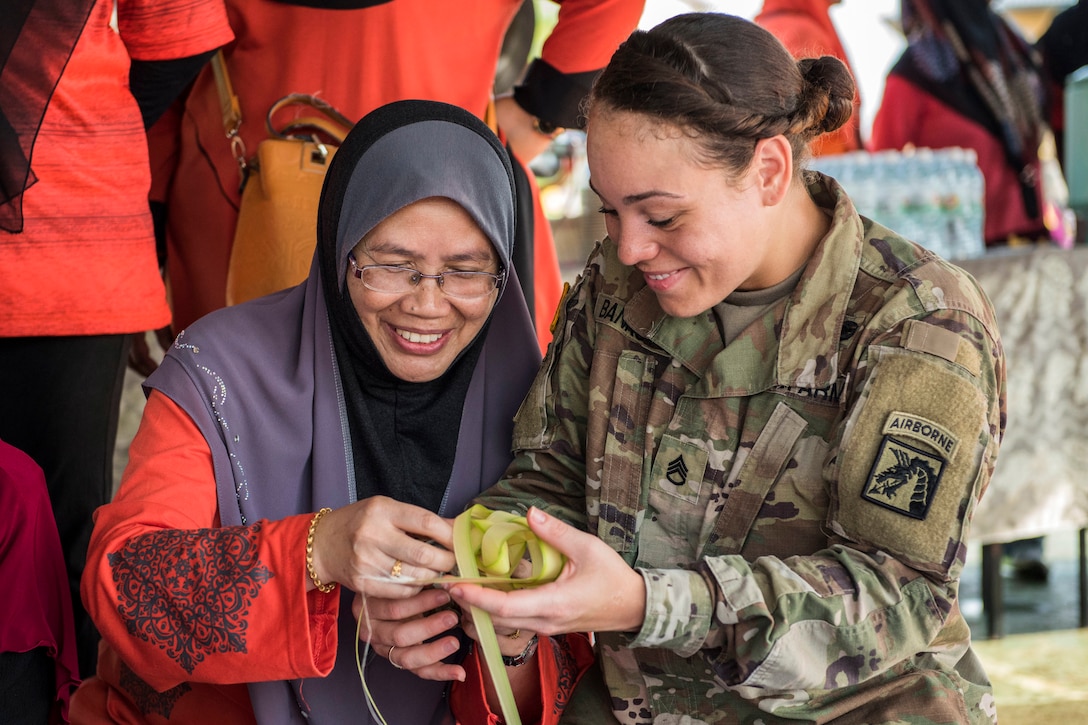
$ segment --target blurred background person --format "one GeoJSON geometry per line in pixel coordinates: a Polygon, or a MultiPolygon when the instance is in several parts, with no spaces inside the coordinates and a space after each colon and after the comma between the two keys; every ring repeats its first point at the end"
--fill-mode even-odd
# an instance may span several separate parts
{"type": "Polygon", "coordinates": [[[1045,93],[1037,56],[1015,29],[990,8],[989,0],[901,0],[901,20],[908,45],[886,78],[883,96],[873,124],[870,141],[871,150],[902,149],[909,146],[934,148],[959,147],[974,149],[985,183],[984,210],[984,238],[988,247],[1023,240],[1037,241],[1050,238],[1043,219],[1043,204],[1038,151],[1045,129],[1045,93]]]}
{"type": "Polygon", "coordinates": [[[132,334],[168,324],[170,313],[158,263],[148,201],[150,174],[145,127],[154,121],[198,71],[214,49],[233,38],[221,0],[9,0],[0,8],[0,438],[27,453],[44,471],[67,566],[82,676],[93,674],[98,637],[79,599],[79,583],[92,526],[92,512],[107,501],[113,489],[112,462],[125,363],[132,334]]]}
{"type": "MultiPolygon", "coordinates": [[[[1048,120],[1054,132],[1058,159],[1061,163],[1065,164],[1064,92],[1067,79],[1074,71],[1088,64],[1088,7],[1083,0],[1079,0],[1076,4],[1057,14],[1035,45],[1042,61],[1046,79],[1049,85],[1048,96],[1050,103],[1048,120]]],[[[1078,129],[1078,133],[1088,133],[1086,129],[1078,129]]]]}
{"type": "MultiPolygon", "coordinates": [[[[765,0],[754,21],[772,33],[782,42],[795,58],[817,57],[829,55],[841,60],[857,80],[845,49],[830,16],[830,8],[842,0],[765,0]]],[[[811,150],[814,156],[839,154],[862,149],[863,145],[860,130],[860,92],[856,92],[854,100],[854,110],[849,120],[837,131],[823,135],[813,142],[811,150]]]]}
{"type": "MultiPolygon", "coordinates": [[[[267,135],[264,120],[269,107],[280,97],[297,92],[316,94],[354,121],[382,104],[409,98],[436,100],[460,106],[483,118],[488,110],[504,37],[523,0],[486,0],[469,4],[428,0],[227,0],[226,5],[238,41],[225,48],[226,64],[241,105],[241,138],[250,154],[267,135]]],[[[519,215],[519,238],[533,240],[529,274],[519,265],[542,348],[550,338],[549,326],[562,289],[551,229],[540,207],[535,180],[525,165],[548,146],[560,129],[579,126],[579,103],[621,40],[637,26],[644,0],[563,0],[554,29],[510,96],[494,99],[497,122],[521,164],[515,169],[533,204],[519,215]]],[[[155,199],[165,201],[168,279],[172,292],[175,332],[201,316],[225,305],[226,280],[239,200],[239,166],[223,133],[222,113],[210,68],[199,77],[177,112],[164,119],[151,136],[157,169],[155,199]]]]}

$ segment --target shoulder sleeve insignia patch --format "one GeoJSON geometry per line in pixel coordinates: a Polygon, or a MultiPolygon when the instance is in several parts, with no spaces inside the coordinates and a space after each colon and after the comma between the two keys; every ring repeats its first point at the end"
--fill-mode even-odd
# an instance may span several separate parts
{"type": "Polygon", "coordinates": [[[883,439],[877,456],[861,494],[864,499],[909,517],[921,520],[925,520],[946,463],[944,458],[919,449],[886,435],[883,439]]]}
{"type": "Polygon", "coordinates": [[[833,484],[828,520],[829,529],[861,546],[886,551],[908,566],[944,577],[951,576],[963,555],[968,523],[986,482],[985,451],[989,442],[988,399],[983,381],[959,365],[925,352],[893,347],[872,346],[868,352],[870,367],[857,401],[844,424],[837,479],[833,484]]]}

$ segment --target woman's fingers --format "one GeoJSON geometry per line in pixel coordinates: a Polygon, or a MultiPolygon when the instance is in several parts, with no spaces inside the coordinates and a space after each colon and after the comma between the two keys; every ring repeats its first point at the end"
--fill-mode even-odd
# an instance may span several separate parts
{"type": "Polygon", "coordinates": [[[442,590],[428,589],[408,599],[390,599],[355,597],[352,606],[354,615],[363,619],[360,637],[370,642],[372,649],[380,656],[387,657],[394,666],[412,671],[423,679],[442,680],[464,680],[464,670],[460,666],[447,664],[441,661],[458,651],[460,644],[459,638],[449,633],[459,624],[459,614],[451,608],[445,608],[450,602],[449,596],[442,590]]]}
{"type": "MultiPolygon", "coordinates": [[[[352,611],[356,619],[362,618],[364,630],[362,636],[364,640],[369,640],[367,625],[368,621],[373,627],[382,624],[392,625],[416,618],[444,607],[452,610],[448,593],[439,589],[424,589],[410,598],[385,598],[356,594],[352,603],[352,611]]],[[[456,612],[450,611],[453,615],[452,622],[447,629],[456,625],[457,621],[456,612]]],[[[393,643],[392,638],[386,638],[387,643],[393,643]]]]}
{"type": "Polygon", "coordinates": [[[403,648],[394,646],[385,653],[391,664],[401,669],[409,670],[423,679],[442,681],[456,680],[464,682],[465,674],[463,667],[453,664],[448,664],[442,661],[457,651],[460,642],[453,636],[442,638],[433,642],[403,648]]]}

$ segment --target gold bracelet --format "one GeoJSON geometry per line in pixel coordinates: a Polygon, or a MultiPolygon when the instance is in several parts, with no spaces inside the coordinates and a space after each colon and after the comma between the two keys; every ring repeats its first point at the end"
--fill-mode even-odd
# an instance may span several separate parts
{"type": "Polygon", "coordinates": [[[331,508],[325,507],[316,512],[310,523],[306,543],[306,566],[309,577],[317,590],[323,593],[330,593],[335,587],[336,583],[323,584],[317,575],[313,562],[313,547],[316,528],[318,523],[326,514],[332,512],[331,508]]]}

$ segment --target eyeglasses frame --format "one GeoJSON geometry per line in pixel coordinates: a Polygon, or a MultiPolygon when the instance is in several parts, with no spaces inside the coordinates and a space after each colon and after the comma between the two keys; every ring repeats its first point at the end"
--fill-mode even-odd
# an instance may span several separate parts
{"type": "MultiPolygon", "coordinates": [[[[458,299],[473,300],[486,298],[493,290],[501,287],[506,275],[505,270],[501,270],[497,273],[477,271],[460,271],[452,270],[435,274],[426,274],[412,267],[401,265],[378,264],[358,265],[354,251],[348,253],[348,258],[352,271],[353,276],[361,280],[365,288],[380,294],[407,294],[417,292],[424,279],[434,279],[438,287],[445,295],[458,299]],[[367,284],[363,277],[363,271],[369,268],[393,269],[412,273],[413,277],[409,278],[412,289],[399,293],[376,289],[367,284]],[[452,274],[487,276],[493,278],[495,283],[494,287],[483,295],[467,296],[451,293],[444,288],[445,274],[452,274]]],[[[369,258],[374,259],[364,247],[363,252],[369,258]]]]}

